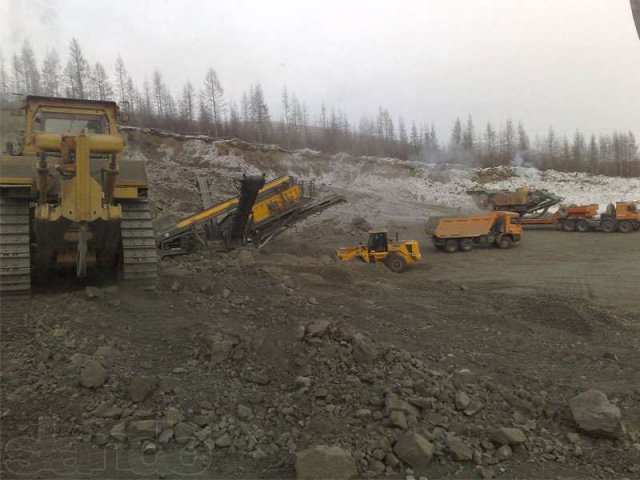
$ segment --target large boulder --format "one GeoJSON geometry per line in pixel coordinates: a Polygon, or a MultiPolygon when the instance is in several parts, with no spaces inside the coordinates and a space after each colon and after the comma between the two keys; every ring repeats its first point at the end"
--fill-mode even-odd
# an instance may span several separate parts
{"type": "Polygon", "coordinates": [[[155,440],[158,436],[167,426],[164,422],[151,419],[147,420],[139,420],[129,423],[127,430],[127,435],[130,443],[134,443],[143,440],[155,440]]]}
{"type": "Polygon", "coordinates": [[[570,400],[569,405],[575,422],[583,431],[591,435],[612,438],[618,438],[622,436],[621,412],[619,408],[611,403],[603,392],[595,389],[591,389],[576,396],[570,400]]]}
{"type": "Polygon", "coordinates": [[[434,446],[421,435],[413,432],[407,432],[398,439],[393,448],[393,450],[397,457],[409,465],[415,468],[420,469],[426,468],[429,464],[434,454],[434,446]]]}
{"type": "Polygon", "coordinates": [[[105,382],[107,378],[107,370],[98,362],[94,360],[88,360],[80,372],[80,376],[79,380],[81,385],[90,388],[96,388],[102,386],[105,382]]]}
{"type": "Polygon", "coordinates": [[[495,430],[491,432],[490,436],[491,440],[501,445],[517,445],[525,443],[526,437],[520,429],[516,428],[503,427],[495,430]]]}
{"type": "Polygon", "coordinates": [[[358,474],[355,461],[350,452],[339,447],[321,445],[301,451],[297,453],[295,465],[297,480],[323,480],[327,479],[338,480],[347,480],[356,478],[358,474]]]}
{"type": "Polygon", "coordinates": [[[155,389],[157,385],[155,379],[147,377],[134,377],[131,381],[128,388],[129,394],[131,401],[136,402],[140,402],[146,399],[155,389]]]}

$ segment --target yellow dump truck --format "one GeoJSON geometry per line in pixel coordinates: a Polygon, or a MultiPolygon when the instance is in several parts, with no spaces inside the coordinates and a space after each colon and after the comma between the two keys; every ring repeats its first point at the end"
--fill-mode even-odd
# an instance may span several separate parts
{"type": "Polygon", "coordinates": [[[449,253],[460,251],[465,252],[471,251],[474,246],[481,246],[492,245],[505,249],[511,248],[513,244],[520,241],[522,234],[522,228],[519,222],[519,214],[514,212],[506,212],[499,211],[469,216],[435,218],[428,223],[426,231],[432,238],[433,243],[437,248],[449,253]]]}
{"type": "Polygon", "coordinates": [[[335,254],[340,261],[349,261],[357,259],[366,263],[382,263],[390,270],[397,273],[400,273],[406,270],[409,264],[418,263],[421,259],[420,248],[418,242],[414,240],[400,241],[393,242],[389,240],[387,230],[375,230],[369,232],[369,237],[366,245],[362,244],[352,247],[342,247],[336,250],[335,254]]]}

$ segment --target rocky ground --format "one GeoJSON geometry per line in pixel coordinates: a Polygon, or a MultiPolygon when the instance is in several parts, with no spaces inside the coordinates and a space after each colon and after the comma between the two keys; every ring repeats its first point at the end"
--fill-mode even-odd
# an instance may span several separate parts
{"type": "MultiPolygon", "coordinates": [[[[161,280],[155,292],[132,292],[92,277],[90,288],[62,276],[24,301],[2,301],[2,469],[4,478],[158,478],[318,478],[384,478],[640,478],[640,321],[632,287],[624,291],[625,300],[608,302],[584,289],[584,277],[562,291],[548,291],[543,284],[559,254],[549,255],[543,232],[535,232],[520,246],[530,281],[495,282],[495,273],[518,264],[518,251],[474,251],[465,259],[435,253],[422,238],[424,262],[402,275],[391,274],[384,267],[336,263],[329,254],[332,246],[355,242],[364,232],[353,211],[343,221],[332,221],[340,212],[328,212],[274,240],[265,250],[241,249],[230,253],[202,252],[161,261],[161,280]]],[[[189,157],[181,140],[141,135],[129,141],[134,156],[159,159],[152,174],[157,223],[165,222],[197,202],[196,192],[185,174],[208,169],[198,155],[189,157]],[[168,172],[162,152],[170,148],[180,152],[179,167],[168,172]]],[[[607,256],[592,245],[607,241],[597,234],[570,238],[551,231],[575,248],[569,263],[579,265],[595,255],[606,265],[623,265],[639,253],[636,233],[607,256]]],[[[406,233],[420,235],[417,206],[396,196],[376,209],[402,208],[392,222],[406,233]]],[[[245,162],[280,170],[284,153],[246,151],[245,162]]],[[[351,194],[358,210],[375,197],[375,189],[351,194]]],[[[334,162],[313,153],[317,179],[334,162]]],[[[238,172],[212,156],[213,165],[228,177],[238,172]]],[[[409,169],[395,176],[410,179],[409,169]]],[[[440,186],[444,197],[455,194],[440,186]]],[[[429,203],[433,211],[447,206],[429,203]]]]}

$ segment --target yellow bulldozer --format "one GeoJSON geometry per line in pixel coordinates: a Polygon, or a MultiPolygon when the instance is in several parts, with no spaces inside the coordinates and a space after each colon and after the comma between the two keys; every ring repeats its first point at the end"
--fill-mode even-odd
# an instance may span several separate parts
{"type": "Polygon", "coordinates": [[[411,240],[400,242],[396,239],[395,242],[389,240],[387,230],[374,230],[369,232],[369,236],[367,244],[360,244],[354,247],[342,247],[336,250],[335,254],[340,261],[349,261],[357,259],[366,263],[382,263],[390,270],[396,273],[400,273],[406,270],[409,264],[413,264],[421,261],[421,254],[419,245],[417,241],[411,240]]]}
{"type": "Polygon", "coordinates": [[[19,131],[3,133],[3,152],[0,164],[0,292],[26,293],[30,292],[32,277],[45,279],[52,269],[74,269],[77,277],[85,277],[89,269],[115,274],[124,282],[146,287],[154,287],[157,275],[157,257],[149,205],[147,199],[148,185],[143,162],[120,160],[125,140],[118,134],[116,122],[120,112],[115,102],[31,96],[27,96],[18,107],[11,110],[11,115],[21,117],[23,123],[19,131]]]}

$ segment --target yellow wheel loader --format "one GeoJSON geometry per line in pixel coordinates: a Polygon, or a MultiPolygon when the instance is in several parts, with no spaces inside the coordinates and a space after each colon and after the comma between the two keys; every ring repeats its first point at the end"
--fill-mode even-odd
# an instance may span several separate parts
{"type": "Polygon", "coordinates": [[[409,264],[417,263],[422,259],[418,242],[411,240],[400,242],[399,241],[393,242],[389,240],[387,230],[376,230],[369,232],[369,236],[367,244],[360,244],[354,247],[343,247],[336,250],[336,255],[339,260],[344,261],[349,261],[357,259],[366,263],[382,263],[393,272],[400,273],[406,270],[409,264]]]}
{"type": "Polygon", "coordinates": [[[88,268],[117,274],[123,281],[145,287],[154,287],[157,275],[157,257],[149,205],[147,201],[148,186],[143,163],[138,161],[123,161],[119,157],[124,147],[124,139],[117,132],[118,106],[114,102],[27,96],[19,107],[10,113],[23,119],[21,130],[3,131],[3,153],[0,163],[0,292],[29,293],[32,277],[45,278],[52,269],[74,269],[77,277],[86,277],[88,268]]]}

